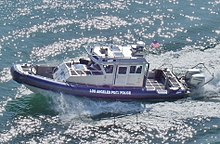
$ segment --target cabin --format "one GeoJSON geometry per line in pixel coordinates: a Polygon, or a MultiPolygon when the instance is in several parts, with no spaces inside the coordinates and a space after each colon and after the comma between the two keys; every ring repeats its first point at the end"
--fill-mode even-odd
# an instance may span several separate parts
{"type": "Polygon", "coordinates": [[[76,62],[72,61],[67,62],[60,65],[55,70],[53,74],[53,78],[58,81],[63,81],[71,83],[75,83],[93,85],[108,86],[131,87],[145,87],[149,68],[149,64],[146,59],[144,53],[145,44],[142,42],[138,42],[136,45],[128,46],[109,45],[105,46],[97,46],[91,47],[87,49],[88,59],[80,59],[76,62]]]}

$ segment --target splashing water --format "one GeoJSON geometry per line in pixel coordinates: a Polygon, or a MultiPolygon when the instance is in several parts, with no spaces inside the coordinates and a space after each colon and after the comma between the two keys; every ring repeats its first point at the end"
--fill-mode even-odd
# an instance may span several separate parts
{"type": "Polygon", "coordinates": [[[118,116],[124,116],[132,114],[136,114],[144,111],[145,108],[143,106],[140,102],[123,102],[115,101],[117,102],[112,101],[94,100],[89,99],[85,98],[80,98],[72,96],[60,94],[56,94],[50,97],[53,99],[53,100],[55,108],[54,109],[59,112],[60,117],[63,122],[70,122],[74,120],[86,121],[90,121],[94,119],[104,119],[113,117],[118,116]]]}

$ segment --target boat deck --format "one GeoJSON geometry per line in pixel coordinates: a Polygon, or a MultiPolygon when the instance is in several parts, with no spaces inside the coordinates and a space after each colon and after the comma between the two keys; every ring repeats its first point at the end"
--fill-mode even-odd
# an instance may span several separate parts
{"type": "Polygon", "coordinates": [[[158,80],[152,79],[147,79],[146,88],[149,90],[165,90],[165,85],[163,83],[156,81],[158,80]]]}

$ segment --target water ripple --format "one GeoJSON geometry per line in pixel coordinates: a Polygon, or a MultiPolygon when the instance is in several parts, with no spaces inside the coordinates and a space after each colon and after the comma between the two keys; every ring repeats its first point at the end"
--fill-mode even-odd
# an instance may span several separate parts
{"type": "Polygon", "coordinates": [[[68,51],[75,51],[73,50],[78,49],[84,45],[90,43],[101,42],[99,41],[104,41],[107,39],[98,37],[96,38],[85,38],[85,37],[83,38],[75,39],[62,41],[56,42],[54,44],[43,47],[39,47],[33,48],[32,54],[31,55],[31,59],[37,59],[39,61],[45,60],[46,58],[50,56],[53,57],[59,54],[64,53],[68,51]]]}
{"type": "Polygon", "coordinates": [[[2,72],[1,70],[0,73],[0,83],[4,83],[7,82],[12,79],[11,73],[10,72],[10,68],[3,68],[2,72]]]}
{"type": "Polygon", "coordinates": [[[113,16],[102,16],[100,17],[95,17],[92,19],[86,20],[88,21],[81,22],[81,25],[80,25],[82,29],[86,29],[84,28],[88,27],[88,29],[94,28],[100,30],[104,30],[109,29],[115,27],[120,28],[118,27],[125,26],[129,23],[117,17],[113,16]]]}

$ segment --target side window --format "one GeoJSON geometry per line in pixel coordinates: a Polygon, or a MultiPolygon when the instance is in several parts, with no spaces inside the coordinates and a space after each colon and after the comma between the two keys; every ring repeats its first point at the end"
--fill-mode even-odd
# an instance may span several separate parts
{"type": "Polygon", "coordinates": [[[93,58],[95,58],[96,60],[100,59],[96,56],[93,56],[93,58]]]}
{"type": "Polygon", "coordinates": [[[118,75],[119,74],[126,74],[127,68],[128,67],[119,67],[118,75]]]}
{"type": "Polygon", "coordinates": [[[101,70],[100,66],[98,64],[94,64],[94,68],[98,70],[101,70]]]}
{"type": "Polygon", "coordinates": [[[130,66],[130,73],[135,73],[136,69],[136,66],[130,66]]]}
{"type": "Polygon", "coordinates": [[[140,65],[138,66],[130,66],[130,73],[132,74],[136,74],[134,73],[140,74],[142,71],[142,66],[140,65]]]}
{"type": "Polygon", "coordinates": [[[136,73],[139,73],[139,75],[142,71],[142,66],[137,66],[136,73]]]}
{"type": "Polygon", "coordinates": [[[114,66],[112,65],[103,65],[104,69],[106,73],[113,73],[113,70],[114,66]]]}

